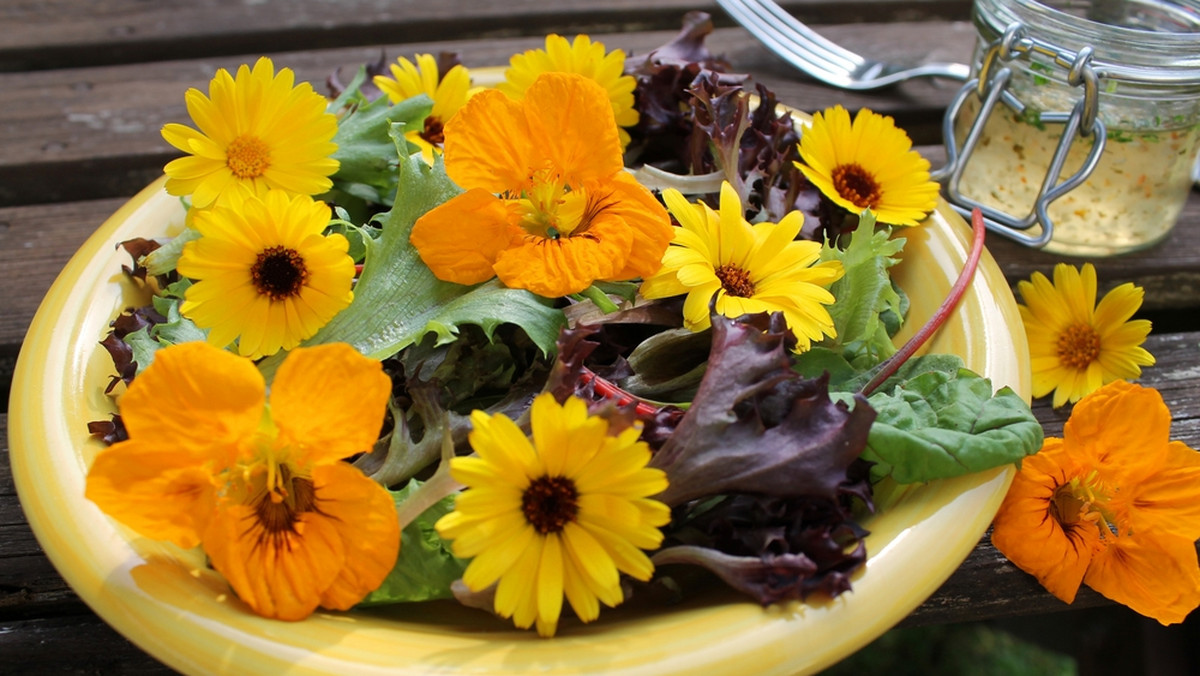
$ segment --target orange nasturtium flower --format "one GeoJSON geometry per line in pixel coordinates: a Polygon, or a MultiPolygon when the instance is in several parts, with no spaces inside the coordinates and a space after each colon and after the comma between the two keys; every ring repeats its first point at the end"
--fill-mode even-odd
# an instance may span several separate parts
{"type": "Polygon", "coordinates": [[[1035,576],[1047,590],[1067,603],[1072,602],[1081,583],[1163,624],[1181,622],[1200,602],[1200,568],[1194,543],[1200,536],[1200,454],[1179,441],[1169,441],[1171,416],[1158,391],[1117,380],[1081,400],[1073,410],[1062,439],[1047,438],[1041,452],[1025,460],[995,518],[992,539],[994,545],[1020,568],[1035,576]]]}
{"type": "Polygon", "coordinates": [[[252,362],[200,341],[161,348],[151,365],[133,381],[119,408],[130,438],[99,452],[88,474],[86,496],[108,514],[143,536],[190,548],[201,544],[211,563],[249,607],[262,616],[288,620],[304,619],[318,606],[338,610],[348,609],[383,581],[398,557],[400,532],[394,504],[386,490],[342,459],[371,449],[380,432],[391,384],[378,362],[361,356],[345,343],[295,349],[281,365],[267,396],[263,378],[252,362]]]}
{"type": "Polygon", "coordinates": [[[467,191],[424,214],[414,225],[410,240],[437,278],[462,284],[476,284],[496,276],[508,287],[525,289],[549,298],[581,292],[597,281],[622,281],[654,274],[672,235],[669,215],[653,195],[625,172],[617,130],[605,90],[593,82],[575,74],[549,73],[541,75],[518,102],[495,90],[479,92],[446,124],[444,157],[447,175],[467,191]]]}

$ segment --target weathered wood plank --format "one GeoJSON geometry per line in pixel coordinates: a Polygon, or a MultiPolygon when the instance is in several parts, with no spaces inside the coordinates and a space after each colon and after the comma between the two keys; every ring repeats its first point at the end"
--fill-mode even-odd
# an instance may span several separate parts
{"type": "Polygon", "coordinates": [[[26,674],[34,675],[51,674],[123,674],[141,676],[164,676],[176,673],[142,651],[93,614],[76,615],[0,622],[0,652],[3,656],[4,673],[9,675],[26,674]]]}
{"type": "MultiPolygon", "coordinates": [[[[315,50],[396,42],[492,38],[582,32],[596,34],[675,29],[682,14],[695,9],[709,12],[721,26],[734,25],[713,0],[607,0],[587,3],[515,0],[499,3],[482,0],[460,3],[360,0],[260,0],[254,3],[243,0],[162,0],[11,0],[0,6],[0,71],[69,68],[82,63],[97,65],[285,51],[302,48],[315,50]]],[[[781,4],[811,24],[910,21],[933,18],[967,20],[970,4],[967,0],[783,0],[781,4]]]]}
{"type": "MultiPolygon", "coordinates": [[[[8,353],[13,357],[43,297],[62,268],[87,237],[124,202],[125,198],[107,200],[68,202],[47,205],[0,208],[0,285],[5,291],[0,297],[0,354],[8,353]]],[[[0,382],[7,383],[12,378],[10,374],[0,382]]]]}
{"type": "MultiPolygon", "coordinates": [[[[158,175],[166,161],[179,154],[162,140],[159,131],[165,122],[188,122],[183,93],[192,86],[207,91],[208,82],[219,67],[234,69],[261,54],[130,65],[0,74],[0,146],[6,149],[0,160],[0,206],[41,203],[129,195],[158,175]]],[[[807,80],[739,28],[717,30],[708,41],[713,52],[725,55],[737,71],[752,72],[785,102],[809,111],[841,103],[852,109],[868,106],[895,116],[921,143],[934,143],[940,138],[940,114],[956,90],[952,82],[913,81],[890,93],[860,94],[836,91],[807,80]]],[[[905,46],[885,55],[890,58],[960,60],[968,55],[974,40],[970,24],[949,22],[936,24],[870,24],[829,27],[828,35],[854,48],[869,50],[874,43],[905,46]],[[930,54],[929,35],[938,35],[937,45],[930,54]]],[[[469,66],[505,65],[512,54],[544,44],[544,36],[487,41],[415,42],[384,47],[389,58],[420,52],[458,51],[469,66]]],[[[306,51],[274,54],[277,65],[292,67],[299,79],[313,82],[321,92],[327,76],[339,67],[351,72],[356,65],[378,58],[380,47],[320,50],[294,45],[306,51]]],[[[608,47],[625,49],[631,55],[641,55],[673,38],[676,30],[612,35],[608,47]]]]}

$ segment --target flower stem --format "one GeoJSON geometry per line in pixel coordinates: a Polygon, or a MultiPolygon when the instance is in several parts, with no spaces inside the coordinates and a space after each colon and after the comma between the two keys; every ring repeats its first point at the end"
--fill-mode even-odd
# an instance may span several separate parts
{"type": "Polygon", "coordinates": [[[606,314],[616,312],[619,308],[605,293],[593,284],[579,294],[592,301],[600,310],[606,314]]]}
{"type": "Polygon", "coordinates": [[[932,316],[902,348],[882,363],[877,373],[860,391],[864,396],[868,396],[891,376],[918,350],[937,332],[957,307],[970,284],[984,249],[985,229],[981,211],[977,208],[972,211],[972,246],[963,268],[947,296],[932,316]]]}

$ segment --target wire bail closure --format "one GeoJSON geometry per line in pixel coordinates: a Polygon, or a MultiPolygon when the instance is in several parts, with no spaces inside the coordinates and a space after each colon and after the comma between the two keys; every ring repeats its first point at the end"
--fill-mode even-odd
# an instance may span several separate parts
{"type": "Polygon", "coordinates": [[[1084,182],[1097,166],[1106,141],[1106,128],[1098,116],[1098,78],[1092,66],[1092,47],[1086,46],[1075,53],[1027,35],[1025,26],[1019,22],[1009,24],[1000,39],[990,44],[982,60],[978,76],[965,83],[949,106],[943,120],[943,134],[948,160],[942,168],[932,173],[932,180],[945,183],[947,200],[958,213],[968,216],[974,208],[980,209],[988,229],[1032,247],[1044,247],[1053,237],[1053,224],[1048,212],[1049,204],[1084,182]],[[1083,94],[1070,111],[1040,112],[1039,119],[1042,123],[1063,124],[1062,133],[1031,211],[1022,217],[996,210],[962,194],[958,184],[988,120],[1000,102],[1017,115],[1024,115],[1027,106],[1008,89],[1013,73],[1008,63],[1019,58],[1031,60],[1034,53],[1050,57],[1056,65],[1068,69],[1067,85],[1083,88],[1083,94]],[[1059,178],[1071,147],[1076,141],[1090,136],[1094,139],[1091,150],[1078,171],[1060,182],[1059,178]],[[955,135],[955,127],[964,102],[973,94],[983,103],[960,148],[955,135]],[[1035,236],[1025,232],[1035,225],[1041,225],[1041,233],[1035,236]]]}

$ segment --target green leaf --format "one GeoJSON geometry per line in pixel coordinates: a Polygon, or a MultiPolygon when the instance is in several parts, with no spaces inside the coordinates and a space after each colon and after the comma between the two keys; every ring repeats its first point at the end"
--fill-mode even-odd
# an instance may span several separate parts
{"type": "Polygon", "coordinates": [[[163,345],[150,336],[146,328],[142,328],[126,335],[122,340],[132,349],[132,359],[137,365],[136,375],[140,375],[153,361],[155,354],[163,345]]]}
{"type": "Polygon", "coordinates": [[[383,203],[397,187],[397,162],[408,153],[398,152],[391,135],[391,129],[394,124],[410,125],[422,122],[432,109],[432,101],[427,95],[420,95],[390,106],[387,97],[382,97],[353,111],[340,121],[334,140],[338,147],[332,157],[341,163],[333,181],[342,189],[360,197],[372,195],[374,201],[383,203]]]}
{"type": "Polygon", "coordinates": [[[991,382],[964,368],[951,371],[929,370],[896,385],[891,392],[879,391],[868,400],[878,413],[862,457],[878,464],[871,469],[873,478],[890,475],[899,483],[923,482],[977,472],[1014,462],[1039,450],[1043,440],[1042,428],[1025,402],[1009,388],[1002,388],[993,395],[991,382]]]}
{"type": "MultiPolygon", "coordinates": [[[[452,340],[461,324],[480,325],[489,337],[502,322],[520,326],[544,353],[552,354],[559,330],[567,323],[564,315],[546,300],[524,290],[505,288],[494,280],[474,287],[441,281],[430,271],[408,239],[413,225],[421,215],[462,192],[446,175],[440,157],[432,168],[416,154],[400,161],[400,189],[394,207],[383,220],[380,239],[368,247],[363,273],[354,291],[354,301],[304,344],[310,345],[345,341],[367,356],[380,360],[391,356],[430,333],[437,334],[438,343],[452,340]]],[[[277,355],[264,361],[260,368],[269,377],[284,357],[277,355]]]]}
{"type": "MultiPolygon", "coordinates": [[[[450,585],[462,576],[468,562],[454,557],[447,544],[436,532],[434,525],[439,518],[453,510],[455,496],[447,496],[425,511],[402,530],[399,556],[393,569],[378,588],[366,596],[358,606],[364,606],[451,598],[450,585]]],[[[415,491],[420,482],[410,481],[401,491],[390,491],[397,508],[415,491]]]]}
{"type": "Polygon", "coordinates": [[[891,238],[889,229],[876,230],[874,216],[867,210],[860,215],[860,225],[852,232],[849,243],[844,250],[826,246],[822,252],[822,260],[841,260],[845,275],[831,286],[831,291],[837,300],[829,309],[838,337],[824,341],[821,345],[843,353],[849,363],[857,370],[868,369],[894,353],[896,349],[891,340],[889,329],[895,327],[895,317],[902,317],[905,309],[903,299],[893,287],[887,270],[898,262],[897,256],[905,244],[904,238],[891,238]],[[886,313],[895,316],[886,321],[880,316],[886,313]]]}
{"type": "Polygon", "coordinates": [[[179,258],[186,243],[200,238],[200,232],[190,227],[184,229],[180,234],[169,240],[157,249],[144,257],[142,263],[147,269],[148,274],[155,276],[166,274],[175,270],[179,258]]]}

